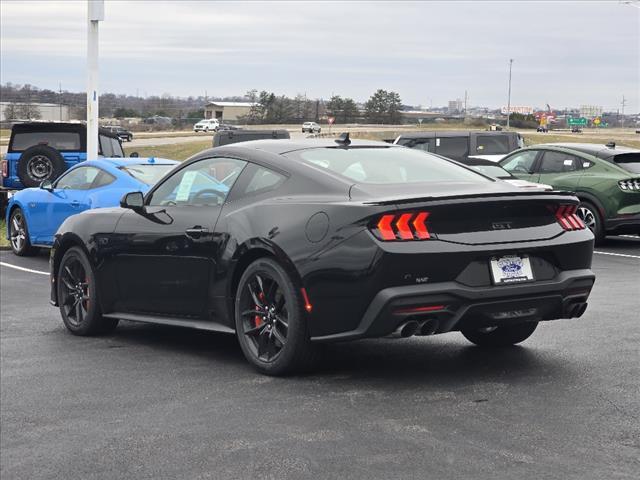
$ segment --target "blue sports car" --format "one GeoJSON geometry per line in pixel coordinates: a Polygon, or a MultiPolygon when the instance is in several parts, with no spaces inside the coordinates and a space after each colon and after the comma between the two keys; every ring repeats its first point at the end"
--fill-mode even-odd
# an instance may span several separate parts
{"type": "Polygon", "coordinates": [[[38,188],[28,188],[18,192],[9,201],[6,212],[7,236],[16,255],[25,256],[33,253],[35,247],[50,247],[57,229],[67,217],[89,209],[118,206],[121,198],[126,192],[137,191],[146,192],[179,162],[172,160],[153,158],[103,158],[79,163],[68,170],[52,183],[46,181],[38,188]]]}

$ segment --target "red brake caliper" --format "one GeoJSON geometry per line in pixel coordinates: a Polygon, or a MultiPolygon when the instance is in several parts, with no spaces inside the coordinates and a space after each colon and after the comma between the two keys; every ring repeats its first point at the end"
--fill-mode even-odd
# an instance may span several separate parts
{"type": "MultiPolygon", "coordinates": [[[[263,321],[261,317],[259,315],[255,315],[254,319],[255,327],[262,325],[263,321]]],[[[261,291],[258,295],[258,298],[262,301],[264,302],[264,295],[261,291]]],[[[257,305],[254,306],[255,310],[259,310],[259,306],[257,305]]]]}

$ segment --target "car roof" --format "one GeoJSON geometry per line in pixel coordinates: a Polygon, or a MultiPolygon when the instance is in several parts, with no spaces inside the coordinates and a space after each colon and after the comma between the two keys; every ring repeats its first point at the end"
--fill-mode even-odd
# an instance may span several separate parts
{"type": "Polygon", "coordinates": [[[496,131],[470,130],[466,131],[456,130],[438,130],[434,131],[425,131],[405,133],[400,134],[399,137],[411,139],[418,138],[438,136],[443,137],[464,137],[468,136],[472,133],[491,136],[512,135],[516,135],[518,132],[496,131]]]}
{"type": "Polygon", "coordinates": [[[640,153],[640,149],[623,146],[608,147],[608,145],[592,143],[552,143],[550,144],[544,144],[541,146],[552,147],[557,147],[576,151],[589,154],[601,158],[608,158],[618,154],[629,153],[640,153]]]}
{"type": "Polygon", "coordinates": [[[161,158],[149,157],[123,158],[115,157],[113,158],[103,158],[77,163],[73,168],[85,165],[93,166],[118,167],[123,167],[135,165],[144,165],[148,164],[157,165],[174,165],[180,163],[180,162],[173,160],[161,158]]]}
{"type": "MultiPolygon", "coordinates": [[[[337,148],[342,146],[333,139],[262,139],[230,144],[225,146],[225,148],[243,148],[263,151],[280,155],[294,151],[321,148],[337,148]]],[[[385,142],[366,140],[351,140],[349,147],[387,147],[400,148],[385,142]]]]}

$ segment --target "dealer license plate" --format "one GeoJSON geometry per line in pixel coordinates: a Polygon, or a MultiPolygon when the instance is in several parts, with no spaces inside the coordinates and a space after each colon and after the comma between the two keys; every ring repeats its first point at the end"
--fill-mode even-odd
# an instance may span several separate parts
{"type": "Polygon", "coordinates": [[[491,270],[494,284],[505,284],[522,282],[534,280],[529,258],[525,256],[510,255],[510,256],[497,257],[490,260],[491,270]]]}

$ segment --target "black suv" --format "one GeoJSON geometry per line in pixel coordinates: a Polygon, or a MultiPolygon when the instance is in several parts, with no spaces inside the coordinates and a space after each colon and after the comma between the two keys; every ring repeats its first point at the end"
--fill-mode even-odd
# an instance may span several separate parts
{"type": "Polygon", "coordinates": [[[509,153],[523,146],[523,140],[519,133],[515,132],[493,131],[459,131],[455,130],[449,131],[424,131],[399,135],[393,143],[400,145],[435,153],[448,158],[463,162],[469,158],[478,158],[497,162],[509,153]]]}
{"type": "Polygon", "coordinates": [[[106,126],[108,127],[104,127],[109,130],[113,133],[117,135],[120,140],[124,141],[131,142],[133,138],[133,133],[123,127],[119,126],[106,126]]]}

